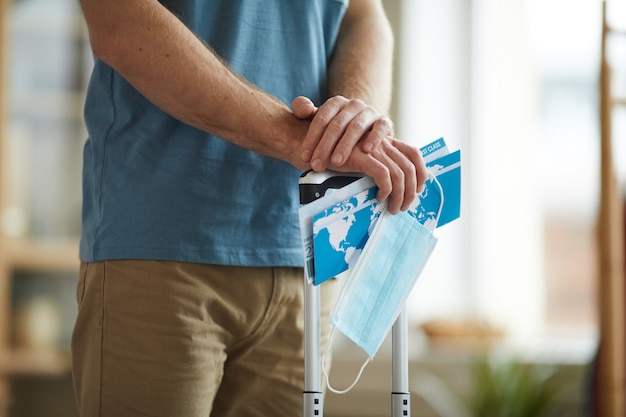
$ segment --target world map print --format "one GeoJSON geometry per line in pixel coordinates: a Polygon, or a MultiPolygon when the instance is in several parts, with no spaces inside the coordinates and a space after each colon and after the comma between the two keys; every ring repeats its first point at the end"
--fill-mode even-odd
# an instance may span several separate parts
{"type": "MultiPolygon", "coordinates": [[[[315,283],[319,284],[345,271],[354,266],[370,235],[383,207],[376,199],[377,187],[372,187],[331,207],[313,217],[313,224],[315,283]]],[[[432,230],[435,228],[439,212],[442,207],[441,190],[438,182],[430,178],[426,183],[424,191],[418,195],[407,212],[420,223],[432,230]]]]}

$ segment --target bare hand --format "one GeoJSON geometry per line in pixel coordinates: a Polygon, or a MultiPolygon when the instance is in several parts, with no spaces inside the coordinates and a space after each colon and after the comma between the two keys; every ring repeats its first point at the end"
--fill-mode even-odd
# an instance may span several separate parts
{"type": "Polygon", "coordinates": [[[388,211],[394,214],[401,210],[404,211],[408,209],[418,193],[422,191],[428,174],[419,149],[391,137],[387,137],[370,153],[365,152],[362,148],[361,144],[357,144],[352,153],[345,163],[340,166],[330,165],[331,169],[342,172],[361,172],[373,178],[379,189],[377,199],[382,201],[388,198],[388,211]]]}
{"type": "Polygon", "coordinates": [[[357,99],[350,100],[342,96],[336,96],[331,98],[318,108],[307,98],[300,96],[292,101],[292,110],[295,116],[301,119],[311,120],[311,124],[302,144],[301,149],[301,159],[305,162],[310,162],[311,168],[318,172],[324,170],[330,165],[337,167],[343,166],[358,143],[364,153],[369,153],[375,150],[387,136],[393,136],[393,124],[388,118],[380,114],[372,107],[357,99]]]}

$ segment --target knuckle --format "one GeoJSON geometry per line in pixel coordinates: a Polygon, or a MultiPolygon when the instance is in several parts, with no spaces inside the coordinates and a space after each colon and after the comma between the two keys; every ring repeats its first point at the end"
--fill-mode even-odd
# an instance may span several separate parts
{"type": "Polygon", "coordinates": [[[369,107],[367,104],[360,99],[356,98],[358,99],[350,99],[348,103],[349,106],[357,108],[365,108],[369,107]]]}
{"type": "Polygon", "coordinates": [[[327,129],[336,134],[342,133],[345,129],[346,124],[348,123],[345,119],[345,117],[339,115],[334,118],[328,123],[328,127],[327,129]]]}
{"type": "Polygon", "coordinates": [[[397,148],[407,161],[409,163],[415,167],[423,164],[422,159],[421,153],[418,148],[397,140],[393,143],[395,143],[397,148]]]}
{"type": "Polygon", "coordinates": [[[390,175],[388,168],[381,164],[374,164],[376,169],[372,173],[373,178],[374,176],[375,181],[379,187],[380,191],[386,194],[390,192],[392,187],[390,175]]]}
{"type": "Polygon", "coordinates": [[[373,147],[377,147],[381,146],[381,145],[385,139],[386,135],[383,134],[383,133],[373,130],[367,135],[367,140],[372,143],[373,147]]]}
{"type": "Polygon", "coordinates": [[[366,130],[367,129],[367,125],[365,121],[362,117],[357,117],[350,122],[349,127],[352,131],[358,132],[362,132],[366,130]]]}
{"type": "Polygon", "coordinates": [[[326,101],[326,104],[335,107],[339,107],[344,105],[344,104],[349,100],[344,97],[340,95],[337,95],[330,98],[326,101]]]}
{"type": "Polygon", "coordinates": [[[329,124],[332,119],[332,115],[327,112],[317,112],[319,113],[315,116],[311,122],[313,125],[324,128],[325,127],[329,124]]]}
{"type": "Polygon", "coordinates": [[[388,117],[384,116],[377,121],[377,125],[385,132],[393,136],[394,129],[394,125],[392,121],[388,117]]]}
{"type": "Polygon", "coordinates": [[[409,146],[406,152],[407,157],[412,161],[421,161],[421,155],[420,151],[416,148],[411,146],[410,148],[409,146]]]}

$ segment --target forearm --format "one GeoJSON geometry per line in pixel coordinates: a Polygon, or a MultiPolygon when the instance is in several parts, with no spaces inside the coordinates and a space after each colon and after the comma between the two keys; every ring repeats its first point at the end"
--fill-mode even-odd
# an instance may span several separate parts
{"type": "Polygon", "coordinates": [[[228,140],[244,148],[270,156],[285,160],[303,169],[307,168],[299,159],[299,145],[307,130],[308,123],[294,117],[289,108],[278,100],[263,92],[236,75],[176,17],[156,1],[127,1],[104,2],[96,0],[82,0],[81,4],[88,24],[93,53],[117,71],[150,101],[169,114],[185,123],[228,140]]]}
{"type": "Polygon", "coordinates": [[[380,2],[359,0],[352,1],[342,24],[339,36],[329,69],[328,90],[329,97],[340,95],[350,99],[360,99],[374,107],[382,114],[388,114],[390,106],[392,87],[393,43],[393,34],[380,2]]]}

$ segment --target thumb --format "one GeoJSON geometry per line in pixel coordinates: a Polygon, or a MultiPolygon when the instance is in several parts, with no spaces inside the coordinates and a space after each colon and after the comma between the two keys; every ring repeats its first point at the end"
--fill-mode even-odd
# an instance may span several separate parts
{"type": "Polygon", "coordinates": [[[312,118],[316,114],[317,109],[313,103],[309,98],[302,96],[297,96],[292,102],[292,111],[295,116],[300,119],[304,120],[312,118]]]}

